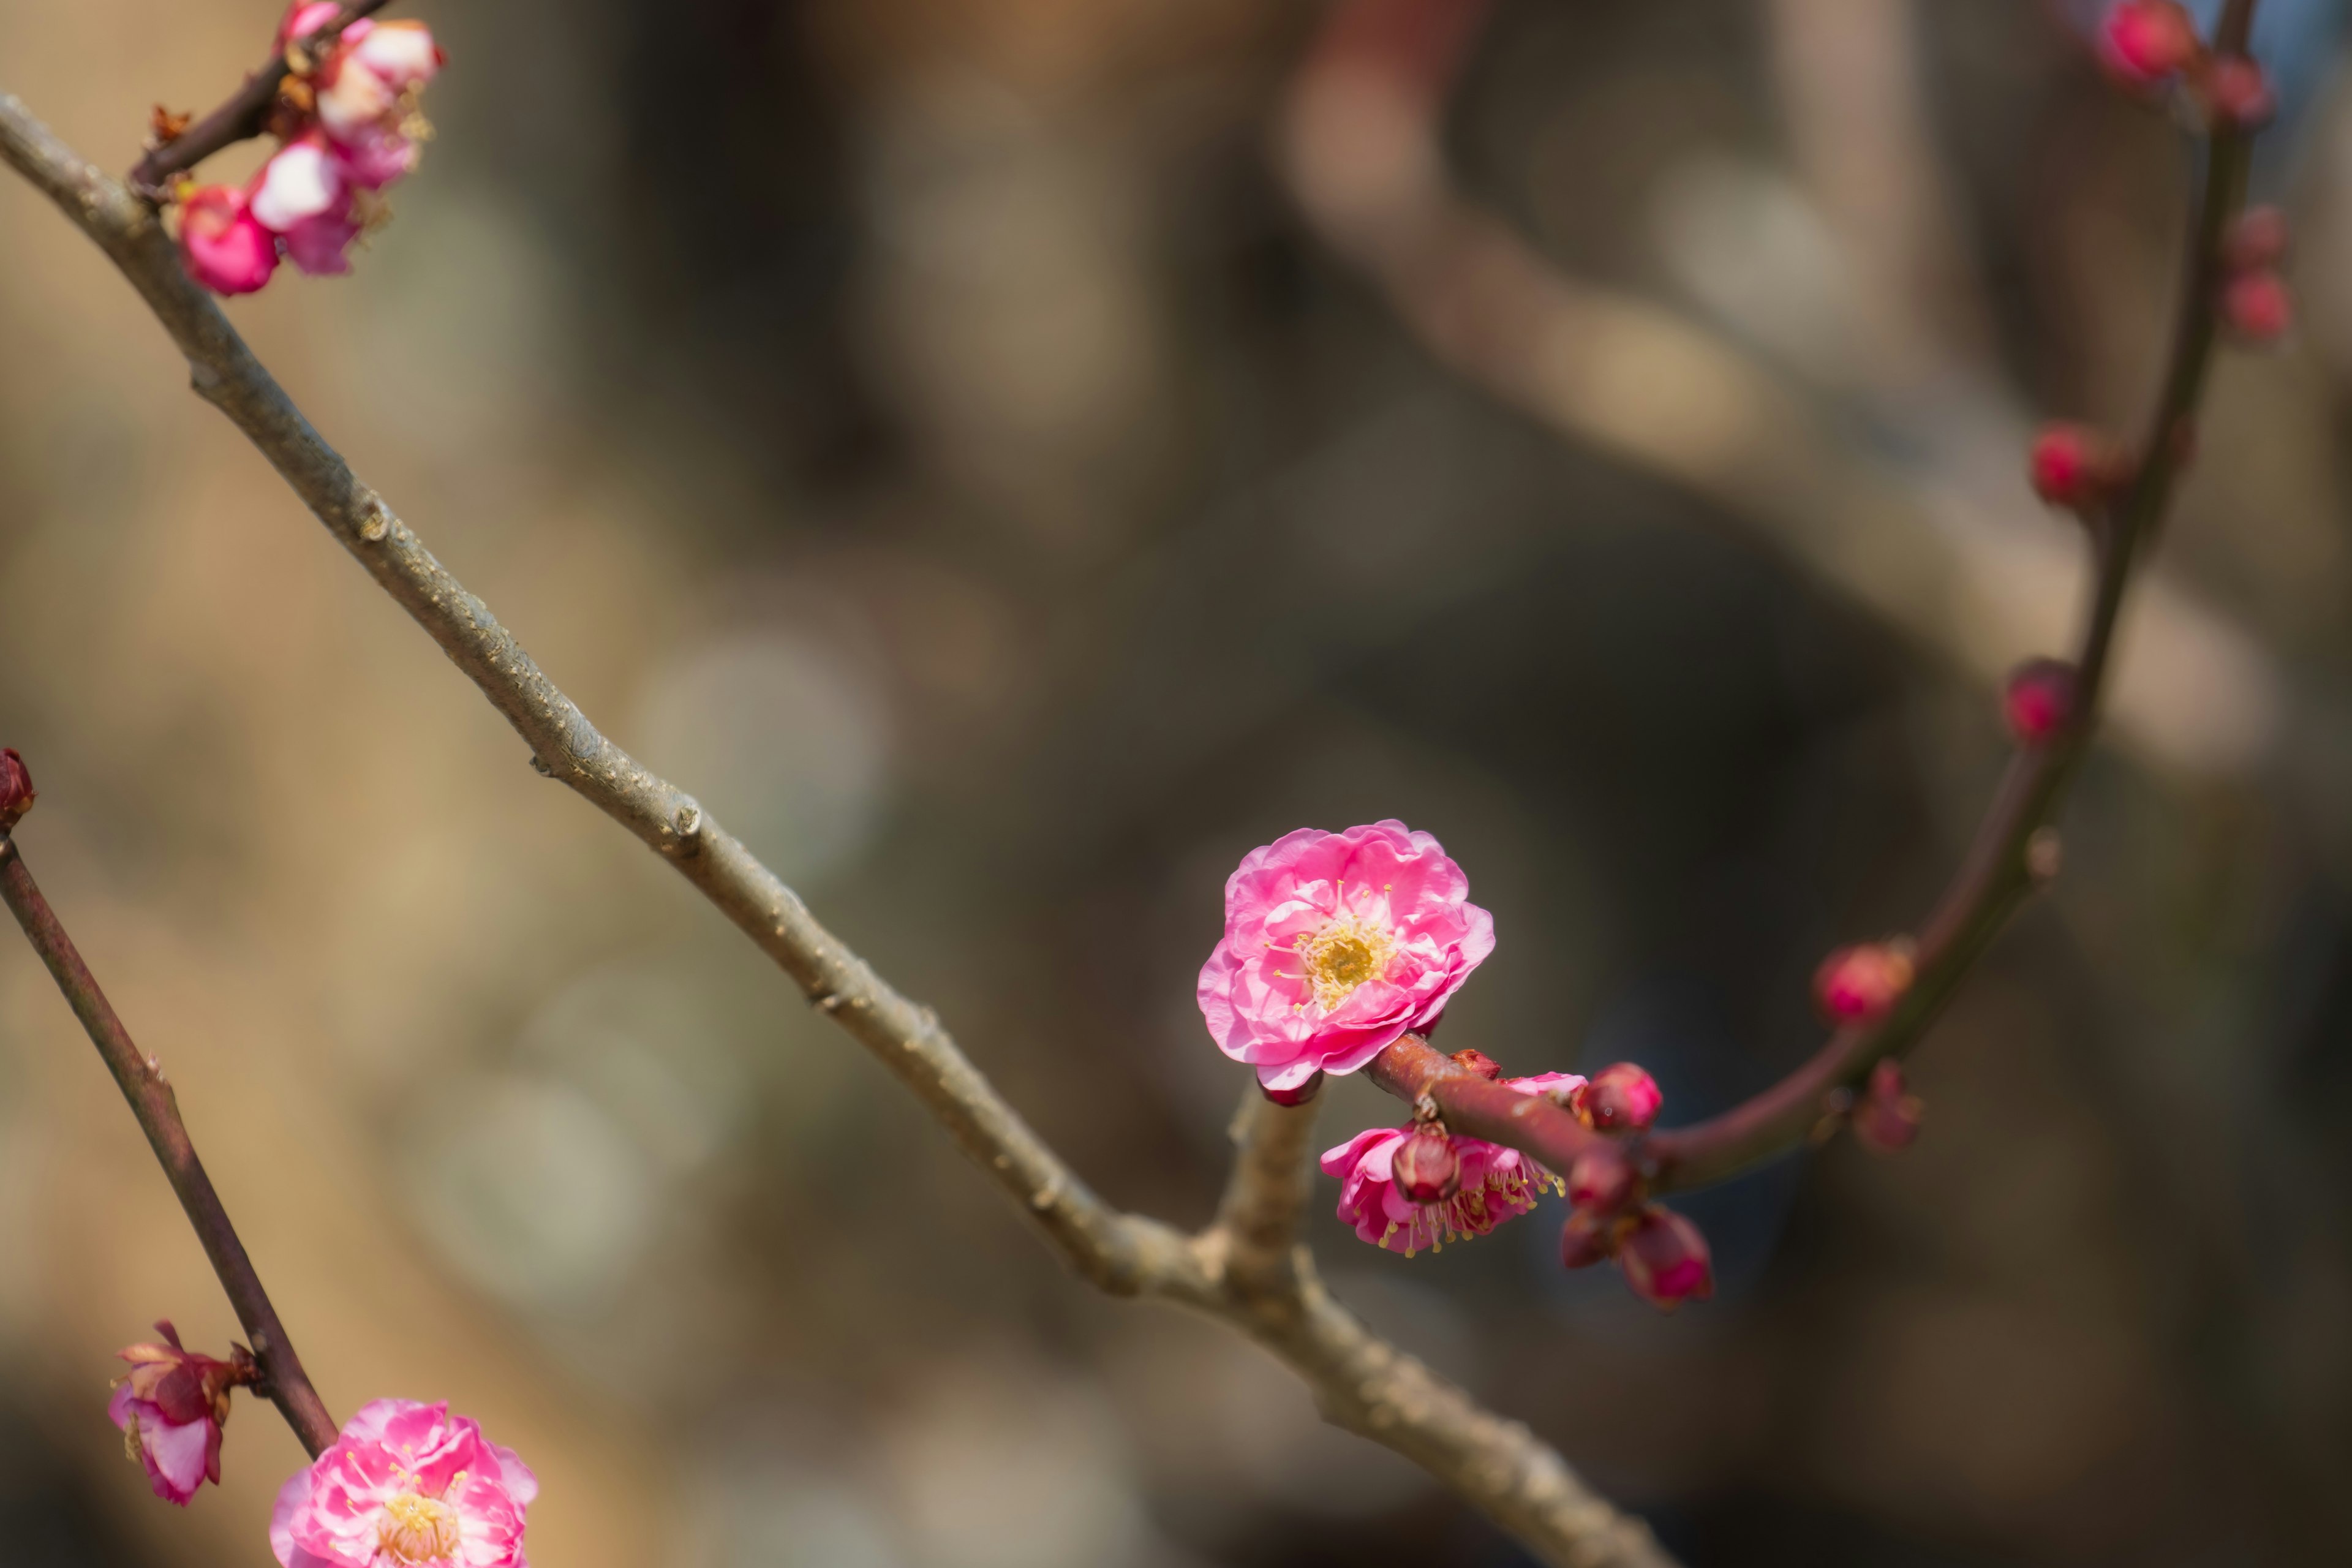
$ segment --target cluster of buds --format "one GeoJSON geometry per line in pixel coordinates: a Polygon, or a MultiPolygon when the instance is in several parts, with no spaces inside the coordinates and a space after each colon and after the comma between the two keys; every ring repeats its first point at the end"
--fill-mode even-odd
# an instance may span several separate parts
{"type": "Polygon", "coordinates": [[[2106,12],[2099,35],[2100,60],[2113,78],[2134,91],[2152,94],[2179,84],[2202,107],[2215,128],[2243,132],[2258,129],[2275,112],[2275,99],[2260,67],[2242,55],[2216,53],[2207,46],[2188,9],[2177,0],[2120,0],[2106,12]]]}
{"type": "MultiPolygon", "coordinates": [[[[1612,1259],[1635,1295],[1669,1312],[1685,1301],[1707,1300],[1713,1293],[1712,1258],[1704,1236],[1688,1218],[1646,1199],[1644,1182],[1620,1142],[1613,1139],[1595,1143],[1574,1162],[1566,1185],[1572,1211],[1560,1234],[1562,1265],[1573,1270],[1612,1259]]],[[[1653,1076],[1633,1063],[1619,1063],[1602,1069],[1566,1097],[1567,1105],[1589,1129],[1601,1132],[1642,1133],[1654,1123],[1664,1100],[1653,1076]]]]}
{"type": "Polygon", "coordinates": [[[245,186],[184,186],[179,194],[181,249],[191,277],[220,295],[249,294],[267,284],[282,258],[310,275],[348,272],[350,246],[385,215],[382,192],[414,169],[429,127],[416,110],[417,96],[443,64],[443,54],[422,22],[357,20],[314,62],[303,41],[340,14],[334,0],[295,0],[276,37],[290,67],[269,125],[282,145],[245,186]]]}
{"type": "Polygon", "coordinates": [[[160,1320],[155,1326],[164,1343],[136,1343],[118,1353],[132,1369],[116,1384],[108,1414],[124,1435],[126,1456],[143,1466],[157,1497],[184,1507],[205,1480],[219,1485],[222,1429],[229,1415],[231,1389],[257,1382],[257,1365],[247,1348],[235,1344],[226,1362],[184,1351],[171,1321],[160,1320]]]}
{"type": "Polygon", "coordinates": [[[2290,238],[2285,216],[2275,206],[2246,210],[2236,221],[2225,239],[2220,258],[2219,309],[2223,324],[2241,343],[2267,346],[2283,339],[2294,323],[2293,299],[2280,269],[2290,238]]]}

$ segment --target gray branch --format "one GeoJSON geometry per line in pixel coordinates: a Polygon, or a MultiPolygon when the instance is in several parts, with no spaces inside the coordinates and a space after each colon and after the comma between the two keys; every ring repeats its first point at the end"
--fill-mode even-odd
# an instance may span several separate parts
{"type": "Polygon", "coordinates": [[[961,1051],[932,1012],[900,994],[815,920],[800,899],[687,795],[604,738],[488,611],[440,564],[379,495],[358,479],[256,359],[208,295],[189,279],[154,210],[63,144],[12,96],[0,93],[0,157],[51,198],[121,268],[188,360],[194,390],[235,423],[336,538],[478,688],[530,745],[540,769],[571,786],[669,861],[919,1100],[1086,1280],[1111,1294],[1169,1299],[1233,1325],[1274,1352],[1308,1384],[1326,1417],[1415,1461],[1558,1568],[1673,1568],[1646,1529],[1589,1491],[1553,1449],[1367,1331],[1322,1289],[1294,1236],[1307,1191],[1312,1110],[1245,1107],[1234,1182],[1216,1224],[1198,1237],[1106,1205],[1048,1148],[961,1051]]]}

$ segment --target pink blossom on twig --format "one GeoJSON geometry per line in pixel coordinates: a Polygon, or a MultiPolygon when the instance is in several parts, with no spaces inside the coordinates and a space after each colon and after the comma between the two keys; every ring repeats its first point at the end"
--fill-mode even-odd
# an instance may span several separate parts
{"type": "Polygon", "coordinates": [[[367,1405],[345,1425],[335,1445],[286,1483],[276,1500],[269,1533],[273,1552],[287,1568],[529,1568],[523,1544],[527,1509],[538,1492],[536,1478],[510,1449],[486,1440],[472,1419],[451,1415],[446,1405],[386,1398],[367,1405]]]}
{"type": "MultiPolygon", "coordinates": [[[[1457,1178],[1449,1194],[1434,1201],[1415,1201],[1397,1166],[1404,1156],[1408,1174],[1420,1152],[1406,1152],[1433,1133],[1427,1127],[1370,1129],[1321,1155],[1321,1169],[1343,1183],[1338,1213],[1363,1241],[1411,1257],[1449,1240],[1485,1235],[1506,1220],[1533,1210],[1543,1189],[1565,1190],[1558,1175],[1522,1152],[1465,1135],[1433,1132],[1446,1141],[1457,1178]]],[[[1570,1092],[1584,1081],[1575,1075],[1550,1073],[1504,1080],[1507,1087],[1529,1095],[1570,1092]]]]}
{"type": "Polygon", "coordinates": [[[1426,1031],[1469,974],[1494,949],[1493,923],[1488,912],[1466,901],[1467,879],[1433,837],[1390,820],[1338,833],[1301,828],[1248,855],[1226,883],[1226,931],[1201,972],[1197,996],[1209,1029],[1224,1054],[1256,1067],[1262,1084],[1276,1091],[1300,1086],[1317,1071],[1354,1072],[1408,1031],[1426,1031]]]}
{"type": "Polygon", "coordinates": [[[180,246],[184,264],[192,279],[217,294],[231,296],[257,291],[269,280],[278,262],[275,236],[252,216],[247,192],[230,187],[214,186],[194,189],[180,203],[180,246]]]}
{"type": "Polygon", "coordinates": [[[252,1380],[254,1363],[241,1346],[228,1362],[184,1351],[169,1320],[155,1325],[164,1342],[133,1344],[119,1353],[132,1368],[115,1386],[107,1413],[124,1435],[126,1454],[142,1466],[158,1498],[185,1507],[205,1479],[219,1484],[222,1428],[229,1414],[231,1388],[252,1380]]]}

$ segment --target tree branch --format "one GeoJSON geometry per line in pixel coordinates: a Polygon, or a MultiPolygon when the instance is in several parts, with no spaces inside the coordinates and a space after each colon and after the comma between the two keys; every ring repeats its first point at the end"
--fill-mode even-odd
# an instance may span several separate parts
{"type": "Polygon", "coordinates": [[[341,542],[525,738],[541,772],[566,784],[662,855],[915,1095],[1084,1279],[1112,1295],[1160,1297],[1230,1323],[1269,1348],[1308,1384],[1327,1417],[1415,1461],[1557,1568],[1674,1568],[1644,1528],[1589,1491],[1550,1447],[1367,1331],[1323,1291],[1302,1251],[1287,1245],[1305,1191],[1312,1113],[1244,1115],[1240,1164],[1220,1223],[1197,1238],[1106,1205],[1042,1142],[961,1051],[932,1014],[895,991],[816,921],[797,896],[676,786],[654,774],[599,733],[481,603],[444,569],[378,494],[357,479],[254,357],[210,297],[187,278],[152,209],[63,144],[12,96],[0,93],[0,156],[47,195],[119,266],[189,361],[194,388],[236,424],[341,542]],[[1290,1269],[1264,1261],[1286,1250],[1290,1269]]]}
{"type": "Polygon", "coordinates": [[[173,140],[150,148],[128,177],[132,189],[151,197],[160,197],[168,180],[228,146],[264,132],[283,80],[291,68],[289,57],[299,52],[308,68],[312,67],[349,26],[382,8],[388,0],[350,0],[333,18],[281,51],[247,77],[236,94],[173,140]]]}
{"type": "Polygon", "coordinates": [[[194,1147],[160,1062],[139,1050],[33,878],[12,836],[0,833],[0,893],[64,994],[129,1104],[176,1194],[240,1321],[266,1380],[264,1390],[314,1459],[336,1440],[338,1427],[311,1383],[194,1147]]]}

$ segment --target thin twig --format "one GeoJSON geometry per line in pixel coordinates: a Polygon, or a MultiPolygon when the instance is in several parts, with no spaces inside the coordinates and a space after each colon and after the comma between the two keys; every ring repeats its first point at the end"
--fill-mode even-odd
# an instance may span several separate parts
{"type": "Polygon", "coordinates": [[[240,1321],[265,1377],[263,1388],[314,1458],[335,1441],[338,1428],[313,1386],[194,1149],[159,1061],[139,1050],[33,878],[12,836],[0,835],[0,894],[47,965],[113,1077],[162,1165],[240,1321]]]}
{"type": "MultiPolygon", "coordinates": [[[[812,916],[799,898],[686,795],[603,737],[479,601],[452,577],[373,489],[359,482],[243,343],[212,299],[188,279],[152,208],[68,149],[10,95],[0,94],[0,156],[47,195],[119,266],[189,361],[194,388],[234,422],[339,541],[478,688],[530,746],[536,764],[614,817],[669,861],[915,1095],[1084,1279],[1112,1295],[1159,1297],[1219,1319],[1256,1339],[1300,1375],[1328,1418],[1415,1461],[1556,1568],[1674,1568],[1644,1527],[1586,1489],[1555,1450],[1366,1330],[1322,1290],[1302,1252],[1292,1249],[1293,1281],[1263,1273],[1246,1289],[1234,1273],[1235,1230],[1214,1226],[1199,1237],[1104,1204],[1035,1133],[960,1050],[931,1012],[897,993],[812,916]],[[1294,1303],[1269,1311],[1269,1289],[1294,1303]]],[[[1267,1169],[1304,1157],[1309,1121],[1278,1118],[1256,1124],[1267,1169]]],[[[1281,1234],[1280,1200],[1236,1200],[1265,1238],[1281,1234]]]]}
{"type": "Polygon", "coordinates": [[[382,8],[388,0],[350,0],[334,17],[279,52],[253,73],[229,99],[171,141],[151,148],[128,175],[131,189],[159,198],[170,179],[228,146],[258,135],[266,130],[282,82],[290,68],[289,55],[299,51],[308,64],[314,64],[351,25],[382,8]]]}

